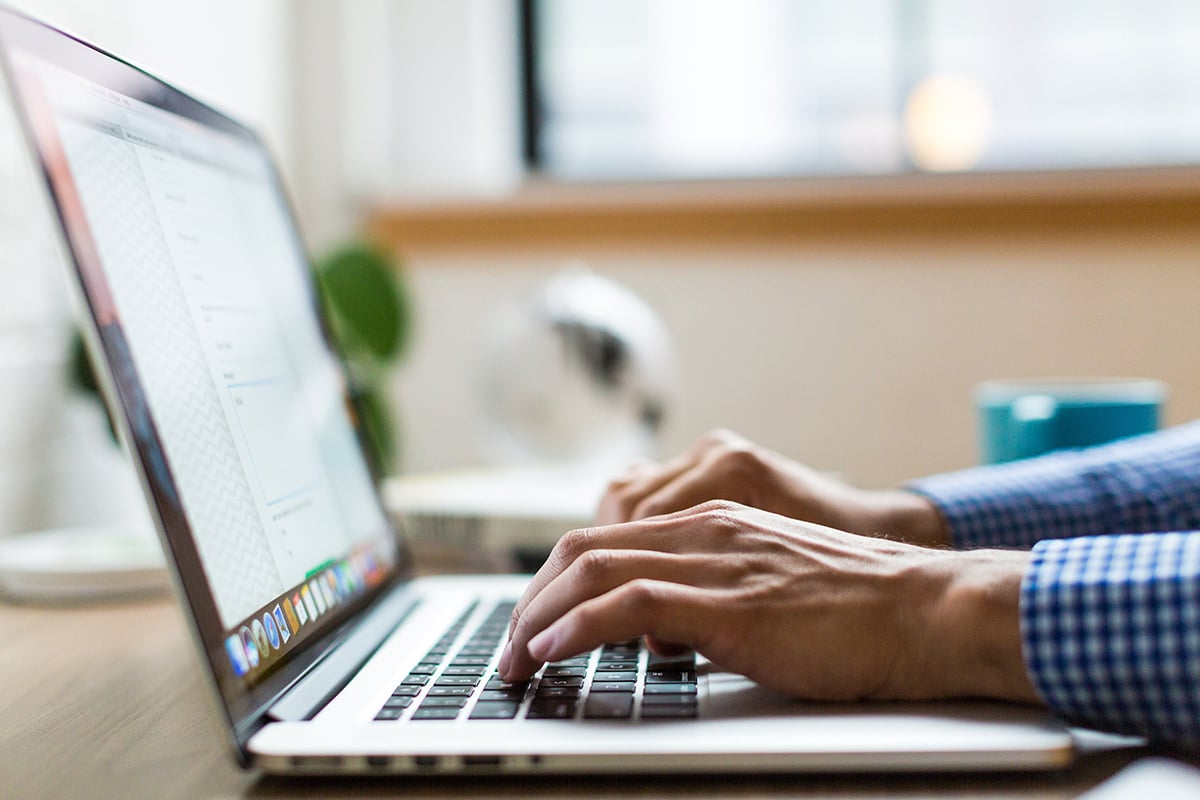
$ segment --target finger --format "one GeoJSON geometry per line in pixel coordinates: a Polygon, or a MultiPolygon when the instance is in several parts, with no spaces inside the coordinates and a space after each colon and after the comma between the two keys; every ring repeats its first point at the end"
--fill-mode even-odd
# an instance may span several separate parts
{"type": "Polygon", "coordinates": [[[650,652],[657,656],[664,657],[670,657],[681,656],[690,652],[691,648],[687,646],[671,642],[662,641],[651,635],[647,635],[644,640],[647,648],[650,652]]]}
{"type": "Polygon", "coordinates": [[[718,429],[709,432],[699,437],[679,456],[662,466],[643,463],[632,467],[627,473],[611,483],[602,499],[597,512],[597,524],[603,525],[629,521],[641,518],[633,514],[633,508],[644,498],[655,493],[710,456],[712,452],[748,444],[743,438],[729,431],[718,429]]]}
{"type": "Polygon", "coordinates": [[[671,482],[662,486],[652,493],[642,498],[630,513],[633,518],[641,519],[689,509],[708,500],[725,500],[741,502],[744,498],[727,482],[722,480],[707,460],[696,465],[690,470],[678,476],[671,482]]]}
{"type": "Polygon", "coordinates": [[[626,584],[576,607],[530,641],[528,647],[532,657],[543,662],[554,661],[591,650],[609,641],[623,641],[643,636],[678,643],[704,653],[713,631],[720,628],[721,607],[706,590],[678,584],[639,579],[626,584]]]}
{"type": "Polygon", "coordinates": [[[637,467],[609,484],[597,507],[596,520],[598,526],[626,522],[636,518],[631,515],[633,510],[641,500],[657,491],[694,466],[695,462],[690,451],[663,465],[637,467]]]}
{"type": "Polygon", "coordinates": [[[733,504],[713,502],[674,513],[636,522],[570,531],[559,539],[546,561],[530,581],[514,609],[509,628],[510,637],[529,602],[551,581],[564,571],[577,558],[590,550],[601,549],[619,550],[624,549],[649,550],[662,552],[691,553],[711,551],[713,547],[712,536],[701,535],[701,531],[709,531],[712,520],[705,520],[706,515],[735,514],[741,508],[733,504]]]}
{"type": "Polygon", "coordinates": [[[509,680],[525,679],[536,671],[542,663],[529,656],[527,647],[530,639],[548,627],[575,607],[633,581],[643,579],[702,587],[724,587],[732,584],[739,573],[727,560],[715,559],[709,555],[680,555],[638,550],[593,550],[578,558],[529,602],[514,628],[501,673],[509,680]]]}

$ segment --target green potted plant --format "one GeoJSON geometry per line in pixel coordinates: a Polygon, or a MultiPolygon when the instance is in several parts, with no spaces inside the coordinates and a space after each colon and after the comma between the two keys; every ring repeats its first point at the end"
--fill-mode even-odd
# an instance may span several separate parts
{"type": "Polygon", "coordinates": [[[349,374],[351,396],[360,415],[374,467],[380,476],[395,468],[397,432],[393,408],[387,396],[386,381],[389,370],[405,352],[410,338],[412,317],[411,304],[392,258],[379,246],[361,240],[339,247],[314,265],[324,305],[349,374]]]}

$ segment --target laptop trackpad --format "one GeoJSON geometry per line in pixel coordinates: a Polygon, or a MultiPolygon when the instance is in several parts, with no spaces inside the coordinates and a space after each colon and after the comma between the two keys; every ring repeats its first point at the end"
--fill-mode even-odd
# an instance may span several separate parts
{"type": "Polygon", "coordinates": [[[920,741],[921,733],[930,734],[933,740],[963,736],[963,749],[973,749],[976,742],[986,742],[989,737],[978,738],[981,733],[1021,737],[1029,735],[1070,741],[1065,726],[1044,709],[1034,706],[992,701],[886,702],[817,702],[800,700],[757,684],[740,675],[717,671],[706,674],[700,666],[707,691],[701,702],[704,719],[758,721],[755,725],[764,725],[764,718],[788,718],[788,725],[794,732],[808,720],[818,724],[823,738],[831,742],[843,731],[849,740],[863,745],[866,731],[888,740],[896,733],[899,738],[920,741]]]}

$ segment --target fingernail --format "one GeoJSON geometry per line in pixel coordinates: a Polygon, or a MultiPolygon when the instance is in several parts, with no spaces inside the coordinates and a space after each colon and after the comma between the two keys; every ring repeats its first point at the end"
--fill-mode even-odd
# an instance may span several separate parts
{"type": "Polygon", "coordinates": [[[512,644],[510,640],[506,645],[502,653],[497,666],[497,670],[502,676],[506,675],[512,659],[512,644]]]}
{"type": "Polygon", "coordinates": [[[527,646],[527,650],[534,659],[545,661],[548,655],[551,651],[555,643],[554,633],[552,629],[547,629],[534,636],[529,642],[527,646]]]}

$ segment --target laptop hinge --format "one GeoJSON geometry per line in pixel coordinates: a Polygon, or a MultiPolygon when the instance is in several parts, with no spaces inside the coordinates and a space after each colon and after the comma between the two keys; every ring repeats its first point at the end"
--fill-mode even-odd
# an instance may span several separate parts
{"type": "Polygon", "coordinates": [[[268,708],[263,716],[274,721],[299,721],[311,718],[345,687],[362,666],[378,649],[386,639],[419,605],[420,601],[411,592],[401,589],[382,598],[340,642],[268,708]]]}

